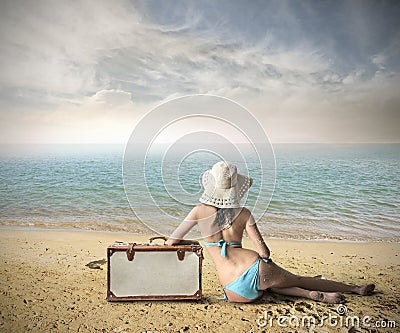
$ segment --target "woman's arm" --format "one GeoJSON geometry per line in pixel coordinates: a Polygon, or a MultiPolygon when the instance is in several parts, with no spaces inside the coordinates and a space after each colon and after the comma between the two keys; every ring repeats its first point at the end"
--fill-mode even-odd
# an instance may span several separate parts
{"type": "Polygon", "coordinates": [[[266,244],[265,243],[261,234],[255,222],[254,218],[251,213],[248,220],[246,223],[246,229],[247,233],[255,246],[260,257],[263,258],[269,258],[270,256],[270,251],[266,244]]]}
{"type": "Polygon", "coordinates": [[[167,242],[167,245],[174,245],[179,243],[183,243],[181,241],[186,234],[196,225],[197,221],[196,207],[195,206],[187,216],[175,230],[171,235],[167,242]]]}

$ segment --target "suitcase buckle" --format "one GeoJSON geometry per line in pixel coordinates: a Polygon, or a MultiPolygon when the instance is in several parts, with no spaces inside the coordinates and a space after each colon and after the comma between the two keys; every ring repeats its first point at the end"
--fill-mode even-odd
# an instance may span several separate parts
{"type": "Polygon", "coordinates": [[[128,261],[133,261],[135,253],[134,249],[134,245],[135,247],[136,243],[129,243],[129,246],[126,252],[128,261]]]}
{"type": "Polygon", "coordinates": [[[185,252],[184,250],[180,249],[177,250],[177,255],[179,260],[182,261],[184,260],[185,252]]]}

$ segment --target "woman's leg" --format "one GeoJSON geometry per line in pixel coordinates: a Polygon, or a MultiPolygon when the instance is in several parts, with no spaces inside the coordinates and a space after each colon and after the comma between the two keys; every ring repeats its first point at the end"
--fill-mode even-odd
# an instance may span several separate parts
{"type": "Polygon", "coordinates": [[[270,288],[269,290],[274,293],[283,295],[292,296],[296,296],[301,297],[310,298],[310,290],[302,289],[304,288],[295,287],[291,287],[289,288],[270,288]]]}
{"type": "Polygon", "coordinates": [[[260,286],[262,289],[271,288],[284,288],[297,287],[313,291],[334,292],[353,292],[362,295],[366,295],[372,292],[375,286],[372,284],[360,286],[353,285],[349,285],[339,282],[312,277],[301,276],[293,274],[277,265],[274,263],[264,263],[264,265],[260,265],[260,286]]]}
{"type": "Polygon", "coordinates": [[[339,293],[329,293],[325,292],[313,291],[297,287],[291,287],[287,288],[270,288],[270,291],[274,293],[279,294],[290,296],[294,296],[303,297],[317,301],[321,301],[327,303],[332,303],[334,304],[339,303],[343,303],[345,300],[344,296],[339,293]]]}

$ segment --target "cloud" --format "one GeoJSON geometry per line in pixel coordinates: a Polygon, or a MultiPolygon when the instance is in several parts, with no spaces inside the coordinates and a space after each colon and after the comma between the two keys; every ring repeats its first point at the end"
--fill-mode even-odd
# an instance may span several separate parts
{"type": "Polygon", "coordinates": [[[50,110],[38,109],[28,112],[22,111],[17,119],[10,113],[0,114],[3,143],[22,143],[26,142],[33,143],[49,142],[54,143],[119,143],[127,141],[136,121],[147,111],[147,106],[132,102],[130,93],[119,90],[101,90],[91,96],[84,97],[80,100],[66,100],[55,109],[50,110]]]}
{"type": "Polygon", "coordinates": [[[64,2],[58,3],[50,1],[39,1],[34,4],[23,1],[7,1],[2,3],[1,26],[0,62],[1,66],[0,84],[16,88],[30,89],[36,91],[45,91],[55,94],[83,95],[100,89],[105,83],[100,79],[96,77],[96,66],[98,57],[101,50],[124,46],[128,32],[133,29],[138,19],[135,11],[128,11],[129,3],[121,1],[114,7],[110,2],[100,1],[95,3],[87,1],[68,3],[64,2]]]}
{"type": "Polygon", "coordinates": [[[139,103],[134,103],[131,99],[131,93],[120,90],[113,89],[109,90],[100,90],[93,95],[85,97],[78,103],[63,104],[58,109],[51,113],[46,113],[45,121],[47,121],[47,127],[52,128],[58,124],[68,129],[54,134],[53,141],[63,142],[106,143],[115,143],[126,142],[135,123],[142,114],[146,111],[139,103]]]}
{"type": "MultiPolygon", "coordinates": [[[[175,24],[167,21],[163,26],[151,21],[144,21],[141,14],[127,2],[119,0],[115,6],[106,1],[97,2],[95,7],[92,2],[83,2],[79,5],[68,3],[57,4],[50,2],[40,2],[33,8],[19,1],[9,4],[2,21],[3,40],[2,59],[3,68],[0,77],[0,83],[19,89],[29,89],[33,91],[45,91],[53,95],[73,95],[78,97],[115,86],[130,90],[139,98],[159,98],[177,91],[185,93],[204,92],[215,90],[214,83],[233,89],[239,86],[248,86],[255,76],[262,79],[266,77],[270,81],[273,74],[282,77],[282,72],[291,83],[299,73],[306,73],[326,69],[326,65],[313,50],[280,50],[271,45],[267,45],[274,51],[266,53],[265,45],[249,47],[240,41],[220,41],[218,35],[192,32],[203,18],[202,14],[193,9],[184,10],[182,23],[175,24]],[[229,82],[232,74],[236,77],[233,83],[229,82]],[[16,19],[20,23],[16,26],[12,23],[16,19]],[[221,78],[215,82],[215,77],[221,78]],[[207,76],[212,80],[206,81],[207,76]]],[[[181,12],[176,9],[175,16],[180,16],[181,12]]]]}
{"type": "Polygon", "coordinates": [[[98,104],[107,106],[118,107],[131,103],[131,93],[119,90],[113,89],[109,90],[103,90],[99,91],[94,95],[89,98],[89,101],[94,104],[98,104]]]}
{"type": "Polygon", "coordinates": [[[270,2],[262,5],[237,2],[177,2],[129,1],[112,1],[92,1],[65,2],[38,1],[33,4],[22,1],[3,1],[0,5],[0,95],[1,142],[21,137],[47,141],[78,140],[107,140],[104,133],[108,133],[111,141],[124,138],[127,125],[157,103],[178,96],[196,93],[210,93],[232,98],[253,109],[260,118],[265,120],[265,126],[276,125],[272,130],[274,138],[295,140],[313,134],[313,140],[335,140],[340,136],[329,130],[325,123],[336,116],[350,119],[362,109],[368,109],[368,119],[396,117],[393,112],[385,113],[381,105],[395,105],[399,80],[399,25],[395,18],[399,8],[383,4],[361,6],[356,3],[340,2],[334,5],[327,2],[315,3],[270,2]],[[112,125],[112,131],[105,131],[106,122],[112,125]],[[17,134],[11,133],[6,127],[15,129],[17,134]],[[293,129],[296,123],[301,123],[301,128],[293,129]],[[17,130],[26,126],[28,131],[17,130]],[[376,105],[375,112],[370,106],[376,105]]]}

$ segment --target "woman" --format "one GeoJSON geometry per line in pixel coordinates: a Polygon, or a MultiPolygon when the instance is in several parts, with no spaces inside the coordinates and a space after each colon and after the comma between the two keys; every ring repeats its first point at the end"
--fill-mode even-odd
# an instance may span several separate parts
{"type": "Polygon", "coordinates": [[[237,173],[237,167],[230,162],[222,161],[215,164],[212,169],[205,172],[202,178],[204,192],[200,199],[201,204],[194,207],[187,217],[173,233],[166,244],[171,245],[178,244],[192,227],[197,224],[204,239],[204,244],[216,267],[219,279],[223,287],[225,296],[231,301],[245,303],[254,301],[262,295],[262,291],[267,289],[279,294],[304,297],[318,301],[330,303],[343,303],[345,299],[341,292],[350,292],[362,295],[370,294],[376,287],[372,284],[360,286],[353,286],[317,277],[308,277],[295,275],[282,268],[272,261],[270,257],[270,252],[261,235],[253,217],[248,209],[240,207],[239,202],[251,185],[252,179],[237,173]],[[241,244],[244,230],[245,230],[258,251],[242,248],[241,244]]]}

